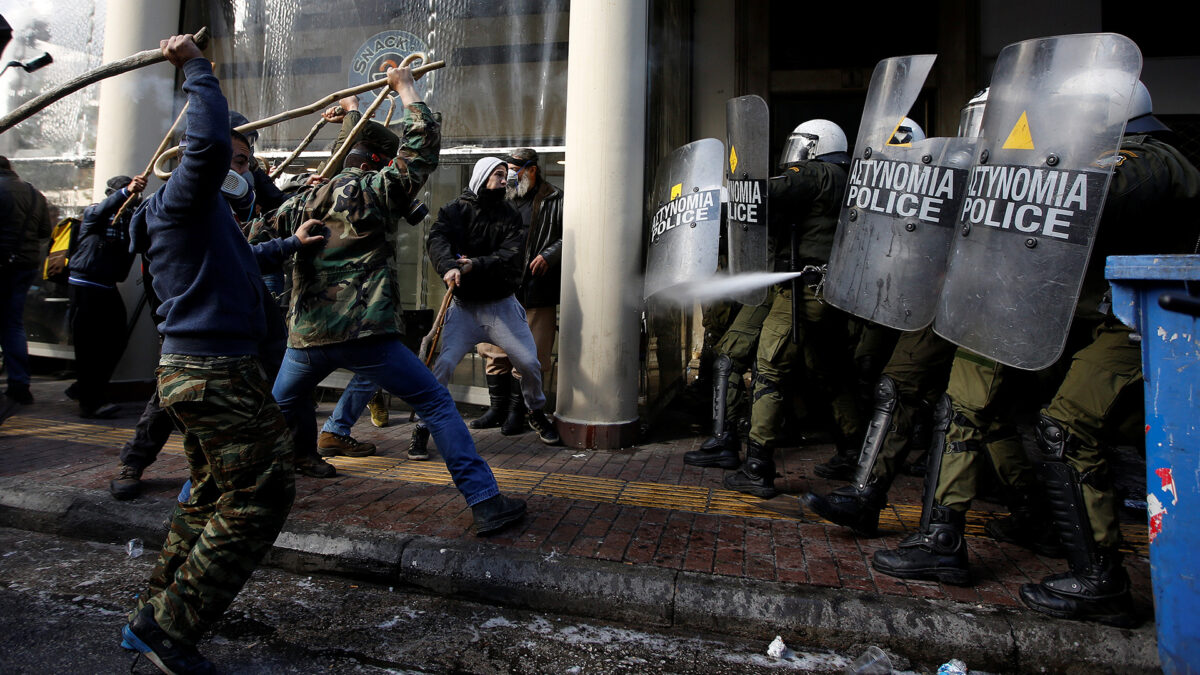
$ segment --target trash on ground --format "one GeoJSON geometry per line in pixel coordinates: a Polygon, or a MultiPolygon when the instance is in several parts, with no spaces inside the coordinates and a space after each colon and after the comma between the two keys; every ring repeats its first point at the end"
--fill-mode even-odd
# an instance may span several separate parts
{"type": "Polygon", "coordinates": [[[952,659],[939,667],[936,675],[968,675],[969,670],[965,662],[959,659],[952,659]]]}
{"type": "Polygon", "coordinates": [[[872,645],[865,650],[849,667],[845,672],[849,675],[891,675],[893,668],[889,657],[881,648],[872,645]]]}

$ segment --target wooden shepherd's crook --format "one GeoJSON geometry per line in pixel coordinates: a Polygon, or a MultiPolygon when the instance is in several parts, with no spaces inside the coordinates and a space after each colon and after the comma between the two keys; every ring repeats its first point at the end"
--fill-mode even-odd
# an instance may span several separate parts
{"type": "MultiPolygon", "coordinates": [[[[155,152],[146,168],[140,175],[144,179],[148,178],[159,156],[165,152],[180,124],[185,118],[189,102],[186,100],[178,115],[155,152]]],[[[128,206],[132,203],[136,196],[136,193],[131,193],[113,217],[112,222],[116,223],[128,206]]]]}
{"type": "MultiPolygon", "coordinates": [[[[367,92],[387,85],[386,78],[368,82],[335,92],[307,105],[280,113],[275,115],[234,128],[240,133],[259,129],[322,110],[328,105],[346,97],[367,92]]],[[[171,174],[160,166],[168,160],[178,156],[180,150],[176,147],[164,152],[154,170],[155,175],[165,181],[171,174]]],[[[428,72],[445,67],[447,63],[439,60],[413,68],[412,72],[414,79],[418,79],[428,72]]],[[[406,62],[413,57],[421,57],[421,53],[414,53],[405,58],[406,62]]]]}
{"type": "Polygon", "coordinates": [[[278,178],[285,170],[315,138],[318,133],[328,122],[324,117],[320,117],[302,141],[285,160],[275,167],[269,175],[272,180],[278,178]]]}
{"type": "MultiPolygon", "coordinates": [[[[321,178],[327,179],[341,170],[345,158],[349,153],[357,138],[381,105],[391,92],[391,88],[385,88],[366,110],[320,173],[321,178]]],[[[425,60],[425,53],[415,52],[405,57],[400,63],[400,67],[406,66],[416,59],[425,60]]]]}
{"type": "Polygon", "coordinates": [[[454,286],[448,286],[430,332],[422,339],[419,350],[421,360],[426,366],[430,365],[439,343],[446,316],[454,294],[454,286]]]}
{"type": "MultiPolygon", "coordinates": [[[[161,48],[153,48],[138,53],[126,58],[102,65],[60,85],[58,87],[28,101],[0,119],[0,134],[60,99],[98,81],[144,67],[166,61],[161,48]]],[[[194,33],[193,40],[200,49],[205,49],[209,38],[207,26],[194,33]]]]}

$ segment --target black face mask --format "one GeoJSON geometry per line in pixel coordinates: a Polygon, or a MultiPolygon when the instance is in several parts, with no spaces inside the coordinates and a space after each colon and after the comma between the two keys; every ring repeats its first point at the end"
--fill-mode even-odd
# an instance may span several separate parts
{"type": "Polygon", "coordinates": [[[481,188],[478,194],[479,202],[487,204],[491,204],[499,201],[503,199],[505,194],[505,188],[487,189],[481,188]]]}

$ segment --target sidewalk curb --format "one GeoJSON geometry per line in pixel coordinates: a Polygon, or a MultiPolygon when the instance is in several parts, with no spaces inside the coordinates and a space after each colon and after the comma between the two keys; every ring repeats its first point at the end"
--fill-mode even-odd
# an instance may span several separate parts
{"type": "MultiPolygon", "coordinates": [[[[301,520],[289,520],[264,563],[300,574],[325,573],[375,582],[412,586],[433,593],[527,609],[603,619],[755,637],[767,642],[777,634],[792,644],[840,650],[874,644],[923,664],[960,657],[974,669],[1015,671],[1150,673],[1159,671],[1153,622],[1133,631],[1074,621],[1066,632],[1062,622],[1029,612],[931,600],[874,595],[855,591],[752,580],[603,561],[496,546],[482,541],[453,541],[301,520]]],[[[140,537],[149,551],[162,544],[170,502],[143,498],[119,503],[103,491],[44,485],[9,477],[0,479],[0,526],[117,543],[140,537]]]]}

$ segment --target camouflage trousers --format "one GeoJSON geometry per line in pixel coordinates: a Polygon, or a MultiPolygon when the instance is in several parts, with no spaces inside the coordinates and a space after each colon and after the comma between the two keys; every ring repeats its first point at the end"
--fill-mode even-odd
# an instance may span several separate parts
{"type": "Polygon", "coordinates": [[[898,470],[898,466],[907,454],[910,439],[919,409],[923,406],[931,406],[946,387],[956,348],[954,344],[936,335],[930,326],[921,330],[901,333],[881,375],[891,377],[896,386],[897,399],[891,424],[871,473],[872,479],[890,485],[898,470]]]}
{"type": "Polygon", "coordinates": [[[257,357],[205,357],[163,354],[157,371],[159,399],[184,436],[184,447],[191,477],[172,515],[170,530],[134,615],[149,603],[161,628],[174,639],[192,644],[222,615],[275,540],[288,515],[295,495],[292,438],[279,408],[271,395],[271,385],[257,357]]]}

